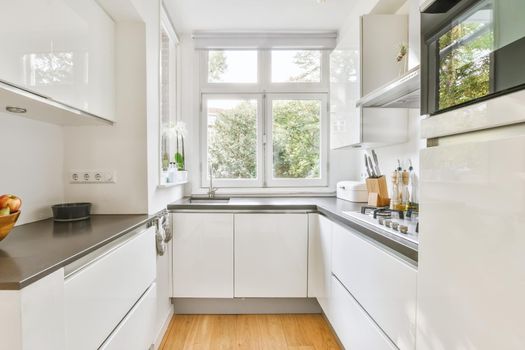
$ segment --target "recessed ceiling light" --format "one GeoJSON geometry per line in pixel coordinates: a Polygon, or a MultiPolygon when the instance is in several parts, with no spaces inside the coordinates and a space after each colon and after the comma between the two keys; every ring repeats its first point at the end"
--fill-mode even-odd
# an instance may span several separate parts
{"type": "Polygon", "coordinates": [[[322,4],[326,3],[328,1],[326,0],[316,0],[317,3],[322,4]]]}
{"type": "Polygon", "coordinates": [[[6,111],[13,113],[17,113],[19,114],[26,113],[27,111],[27,109],[20,107],[10,106],[5,107],[6,111]]]}

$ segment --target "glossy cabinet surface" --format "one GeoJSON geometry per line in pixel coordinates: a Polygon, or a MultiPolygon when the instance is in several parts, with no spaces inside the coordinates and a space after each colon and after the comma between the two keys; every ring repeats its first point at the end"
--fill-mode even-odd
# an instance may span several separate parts
{"type": "Polygon", "coordinates": [[[361,237],[351,229],[334,224],[333,231],[333,263],[332,272],[358,301],[396,345],[400,349],[415,349],[417,269],[361,237]]]}
{"type": "Polygon", "coordinates": [[[233,251],[234,247],[233,232],[233,214],[227,213],[174,213],[173,218],[173,239],[172,243],[173,251],[173,297],[229,298],[233,298],[233,287],[234,283],[233,276],[233,251]]]}
{"type": "MultiPolygon", "coordinates": [[[[171,272],[172,266],[172,246],[170,241],[166,246],[166,250],[163,256],[158,255],[156,267],[157,272],[156,277],[156,312],[155,331],[160,332],[161,331],[171,315],[173,308],[171,301],[173,283],[172,285],[172,276],[171,272]]],[[[161,336],[158,332],[155,336],[161,336]]]]}
{"type": "Polygon", "coordinates": [[[149,349],[153,341],[153,334],[155,322],[156,310],[155,305],[157,289],[156,284],[153,284],[140,299],[101,347],[100,350],[142,350],[149,349]]]}
{"type": "Polygon", "coordinates": [[[361,142],[361,119],[360,110],[355,106],[361,95],[361,51],[360,24],[358,20],[350,22],[350,28],[340,35],[340,40],[337,47],[330,54],[330,130],[331,134],[330,141],[330,148],[335,149],[357,144],[361,142]]]}
{"type": "Polygon", "coordinates": [[[407,109],[394,109],[360,108],[356,106],[357,101],[366,94],[378,88],[401,75],[403,71],[395,59],[399,50],[399,43],[408,41],[408,20],[406,16],[392,15],[366,15],[351,21],[340,35],[338,46],[330,53],[330,115],[331,149],[350,147],[374,147],[407,142],[408,114],[407,109]]]}
{"type": "Polygon", "coordinates": [[[1,0],[2,10],[0,14],[0,42],[2,46],[0,53],[0,80],[16,85],[45,96],[50,97],[57,101],[110,120],[114,120],[115,107],[114,76],[114,22],[95,1],[71,0],[19,0],[15,1],[1,0]]]}
{"type": "Polygon", "coordinates": [[[307,214],[264,214],[235,214],[235,297],[307,297],[307,263],[308,241],[308,219],[307,214]]]}
{"type": "Polygon", "coordinates": [[[309,230],[308,279],[308,297],[317,298],[318,301],[328,319],[331,319],[331,297],[332,249],[332,223],[325,217],[318,214],[309,214],[309,230]]]}
{"type": "Polygon", "coordinates": [[[333,314],[331,323],[345,349],[356,350],[395,350],[397,349],[361,307],[359,304],[345,288],[335,277],[332,277],[332,298],[333,314]]]}
{"type": "Polygon", "coordinates": [[[525,230],[525,129],[522,125],[505,129],[496,129],[486,133],[469,134],[458,137],[455,142],[423,150],[421,154],[421,213],[420,252],[418,286],[418,325],[417,350],[466,349],[476,349],[480,350],[497,349],[516,350],[525,348],[524,326],[525,322],[525,230]],[[503,135],[504,131],[520,134],[512,137],[503,135]]]}
{"type": "Polygon", "coordinates": [[[155,280],[156,266],[155,229],[151,228],[129,240],[100,258],[95,260],[66,278],[64,287],[65,303],[66,349],[97,349],[110,334],[116,326],[126,315],[141,296],[155,280]]]}

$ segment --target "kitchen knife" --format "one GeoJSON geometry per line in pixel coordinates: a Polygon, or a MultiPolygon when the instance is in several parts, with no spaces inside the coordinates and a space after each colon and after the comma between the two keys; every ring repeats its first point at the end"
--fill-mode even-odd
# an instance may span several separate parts
{"type": "Polygon", "coordinates": [[[367,155],[365,153],[364,157],[365,161],[366,170],[368,174],[369,179],[370,178],[372,177],[372,173],[369,166],[368,161],[367,155]]]}
{"type": "Polygon", "coordinates": [[[378,177],[376,173],[375,172],[374,167],[372,161],[372,159],[367,154],[368,162],[368,163],[370,167],[372,175],[373,178],[377,178],[378,177]]]}
{"type": "Polygon", "coordinates": [[[381,177],[381,173],[380,169],[377,155],[375,151],[376,150],[371,150],[375,165],[375,171],[377,176],[380,177],[381,177]]]}

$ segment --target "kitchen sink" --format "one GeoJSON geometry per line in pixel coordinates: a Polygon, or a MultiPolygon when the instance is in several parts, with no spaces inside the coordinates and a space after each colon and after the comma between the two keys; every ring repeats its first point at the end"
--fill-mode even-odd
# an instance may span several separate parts
{"type": "Polygon", "coordinates": [[[230,197],[217,196],[213,198],[211,198],[204,196],[194,196],[190,197],[190,203],[195,204],[224,204],[229,203],[230,199],[230,197]]]}

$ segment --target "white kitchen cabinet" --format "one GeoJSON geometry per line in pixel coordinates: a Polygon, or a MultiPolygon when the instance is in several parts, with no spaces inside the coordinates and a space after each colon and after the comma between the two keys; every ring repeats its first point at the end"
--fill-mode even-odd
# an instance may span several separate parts
{"type": "Polygon", "coordinates": [[[360,24],[357,17],[356,20],[348,23],[348,27],[340,36],[338,45],[330,54],[330,128],[331,132],[330,143],[330,148],[335,149],[349,146],[360,142],[361,125],[360,110],[355,106],[361,95],[361,85],[360,81],[361,73],[360,34],[360,24]]]}
{"type": "Polygon", "coordinates": [[[66,349],[91,350],[99,347],[154,281],[156,272],[155,228],[150,228],[118,244],[102,255],[92,258],[83,265],[83,258],[74,263],[73,270],[66,275],[64,290],[65,299],[64,303],[65,315],[66,349]]]}
{"type": "Polygon", "coordinates": [[[172,288],[171,270],[172,264],[172,246],[169,242],[166,246],[166,250],[163,256],[158,255],[156,268],[157,272],[156,277],[156,303],[155,336],[157,340],[161,341],[165,329],[173,312],[173,306],[171,302],[172,288]]]}
{"type": "Polygon", "coordinates": [[[391,144],[407,142],[408,120],[408,109],[393,109],[361,108],[356,106],[357,101],[366,94],[398,77],[402,72],[395,59],[399,51],[400,44],[408,42],[408,16],[394,15],[365,15],[348,23],[341,35],[337,46],[330,55],[330,97],[331,149],[350,147],[374,147],[391,144]]]}
{"type": "Polygon", "coordinates": [[[20,290],[0,290],[0,349],[5,350],[67,350],[65,344],[64,321],[64,270],[60,269],[20,290]]]}
{"type": "Polygon", "coordinates": [[[44,96],[50,97],[57,101],[113,121],[115,112],[114,69],[114,22],[95,1],[73,0],[21,0],[13,1],[1,0],[2,10],[0,14],[0,41],[4,49],[0,51],[0,80],[10,83],[44,96]]]}
{"type": "MultiPolygon", "coordinates": [[[[469,349],[484,350],[500,349],[511,350],[525,349],[525,229],[525,129],[522,124],[507,128],[453,136],[447,145],[446,138],[440,140],[440,146],[425,149],[421,153],[421,169],[422,173],[421,192],[421,208],[420,259],[418,285],[418,325],[417,350],[469,349]]],[[[515,98],[513,102],[501,97],[493,100],[494,119],[507,108],[515,108],[524,100],[515,98]]],[[[476,112],[486,107],[482,104],[471,106],[476,112]]],[[[462,109],[463,115],[469,115],[470,109],[462,109]]]]}
{"type": "Polygon", "coordinates": [[[352,229],[333,224],[333,259],[332,272],[396,345],[400,349],[415,349],[417,269],[376,244],[366,240],[352,229]]]}
{"type": "Polygon", "coordinates": [[[307,214],[271,214],[262,213],[258,214],[235,214],[235,297],[307,297],[307,262],[308,240],[308,221],[307,214]]]}
{"type": "Polygon", "coordinates": [[[339,339],[345,348],[351,350],[398,350],[395,346],[367,314],[359,304],[338,280],[332,276],[332,302],[333,314],[331,323],[339,339]]]}
{"type": "Polygon", "coordinates": [[[403,73],[402,63],[397,62],[396,58],[399,52],[401,44],[408,45],[408,16],[404,15],[381,15],[374,14],[361,16],[361,96],[364,96],[396,78],[400,77],[403,73]]]}
{"type": "Polygon", "coordinates": [[[150,348],[154,338],[154,330],[156,311],[156,299],[157,287],[155,282],[133,307],[123,320],[99,349],[102,350],[145,350],[150,348]]]}
{"type": "Polygon", "coordinates": [[[332,260],[332,222],[325,217],[319,214],[309,214],[309,238],[308,242],[309,246],[308,263],[308,297],[317,299],[325,314],[331,320],[331,282],[332,260]]]}
{"type": "Polygon", "coordinates": [[[234,296],[233,289],[234,285],[233,278],[233,249],[234,244],[233,237],[233,214],[213,213],[173,213],[173,224],[173,297],[230,298],[234,296]]]}

